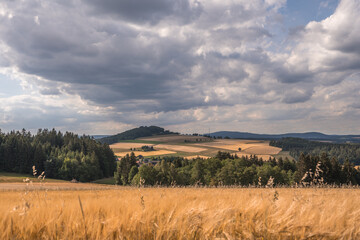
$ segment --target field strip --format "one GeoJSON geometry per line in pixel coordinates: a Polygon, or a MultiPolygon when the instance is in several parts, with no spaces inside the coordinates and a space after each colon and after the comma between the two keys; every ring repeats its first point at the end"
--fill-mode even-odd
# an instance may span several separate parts
{"type": "Polygon", "coordinates": [[[155,146],[156,149],[166,149],[175,151],[188,152],[195,153],[205,151],[208,149],[202,148],[189,146],[179,145],[172,145],[160,144],[155,146]]]}
{"type": "Polygon", "coordinates": [[[124,149],[137,148],[141,148],[143,146],[154,146],[154,144],[140,143],[121,142],[119,143],[117,143],[110,145],[110,148],[115,149],[115,148],[120,149],[124,149]]]}
{"type": "Polygon", "coordinates": [[[42,183],[34,182],[34,183],[27,185],[25,184],[27,183],[0,183],[0,192],[3,191],[21,191],[25,190],[29,191],[38,190],[97,190],[110,189],[114,189],[115,186],[107,185],[102,185],[90,183],[73,183],[67,182],[63,183],[47,182],[42,183]]]}
{"type": "MultiPolygon", "coordinates": [[[[162,155],[171,154],[175,154],[177,153],[173,151],[163,150],[159,150],[155,151],[149,151],[145,152],[141,151],[133,151],[135,155],[136,156],[140,155],[145,156],[153,156],[162,155]]],[[[131,155],[131,151],[129,152],[118,152],[114,154],[119,157],[123,157],[127,154],[131,155]]]]}
{"type": "Polygon", "coordinates": [[[181,135],[165,135],[163,136],[158,136],[148,137],[138,138],[137,140],[153,141],[166,142],[184,142],[188,141],[195,142],[203,142],[210,141],[210,139],[202,136],[181,135]]]}

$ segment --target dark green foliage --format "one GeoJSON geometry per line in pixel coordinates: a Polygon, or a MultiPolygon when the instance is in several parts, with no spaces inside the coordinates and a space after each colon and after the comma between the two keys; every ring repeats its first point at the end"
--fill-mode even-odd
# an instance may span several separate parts
{"type": "Polygon", "coordinates": [[[138,173],[140,178],[142,182],[142,184],[149,185],[153,185],[158,182],[157,181],[158,179],[157,180],[158,173],[156,169],[149,165],[143,164],[139,169],[139,173],[138,173]]]}
{"type": "Polygon", "coordinates": [[[146,152],[150,151],[154,151],[154,150],[153,146],[149,146],[145,145],[146,146],[142,146],[141,149],[142,151],[146,152]]]}
{"type": "Polygon", "coordinates": [[[126,156],[120,159],[117,166],[117,170],[114,176],[115,177],[115,181],[117,185],[128,185],[131,181],[133,177],[131,178],[129,177],[130,173],[130,172],[135,165],[136,167],[136,158],[133,152],[130,154],[132,155],[126,154],[126,156]]]}
{"type": "Polygon", "coordinates": [[[131,168],[129,173],[128,182],[131,183],[134,177],[138,172],[138,167],[136,166],[132,166],[132,168],[131,168]]]}
{"type": "Polygon", "coordinates": [[[150,127],[144,126],[140,126],[142,127],[132,129],[119,134],[99,139],[98,141],[104,143],[111,144],[116,143],[122,140],[133,140],[142,137],[146,137],[156,135],[177,134],[164,129],[164,128],[159,127],[155,126],[148,126],[150,127]]]}
{"type": "Polygon", "coordinates": [[[3,171],[21,173],[32,173],[32,166],[35,166],[39,174],[44,170],[47,177],[69,180],[74,179],[85,182],[112,176],[115,169],[115,157],[108,145],[101,144],[87,136],[79,136],[75,134],[67,132],[64,134],[55,130],[40,129],[34,137],[31,133],[24,130],[15,132],[15,130],[7,134],[0,133],[0,169],[3,171]]]}
{"type": "Polygon", "coordinates": [[[301,181],[306,172],[312,172],[312,174],[307,180],[316,184],[324,183],[331,184],[358,184],[360,181],[360,174],[348,160],[342,165],[334,158],[330,158],[325,154],[318,156],[301,154],[299,161],[295,162],[286,158],[277,160],[272,158],[265,162],[255,156],[245,157],[239,158],[228,153],[220,152],[217,157],[206,159],[200,158],[192,160],[176,157],[164,157],[155,166],[151,164],[142,164],[139,168],[135,165],[130,166],[130,162],[131,156],[126,156],[120,161],[118,169],[115,175],[118,184],[151,185],[159,184],[164,186],[177,185],[202,185],[207,186],[236,185],[247,186],[261,183],[262,187],[266,185],[271,177],[273,178],[273,183],[283,185],[293,185],[301,181]],[[318,175],[315,174],[318,167],[318,175]],[[127,176],[127,181],[124,180],[127,176]]]}

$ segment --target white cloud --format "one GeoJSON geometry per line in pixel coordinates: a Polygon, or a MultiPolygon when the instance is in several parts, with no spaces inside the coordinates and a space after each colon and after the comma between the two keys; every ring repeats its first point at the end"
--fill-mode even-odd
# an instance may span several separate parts
{"type": "Polygon", "coordinates": [[[35,16],[34,18],[34,22],[38,25],[40,25],[40,21],[39,16],[35,16]]]}

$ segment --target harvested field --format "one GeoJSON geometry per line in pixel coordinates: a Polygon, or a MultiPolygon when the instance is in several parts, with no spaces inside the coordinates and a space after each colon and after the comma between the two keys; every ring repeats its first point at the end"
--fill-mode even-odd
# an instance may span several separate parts
{"type": "Polygon", "coordinates": [[[199,136],[177,135],[165,135],[163,136],[158,136],[139,138],[138,140],[152,141],[156,141],[170,143],[184,143],[185,141],[194,142],[206,142],[211,141],[213,140],[206,137],[199,136]]]}
{"type": "Polygon", "coordinates": [[[241,152],[237,152],[238,156],[244,155],[254,155],[254,154],[262,157],[268,159],[270,155],[275,155],[279,153],[282,149],[277,147],[269,146],[269,142],[268,141],[246,140],[232,140],[224,139],[222,140],[217,140],[211,143],[203,143],[195,144],[193,145],[200,146],[207,146],[209,147],[232,151],[238,151],[239,148],[241,148],[241,152]]]}
{"type": "Polygon", "coordinates": [[[210,147],[216,147],[226,145],[236,145],[243,144],[258,143],[262,141],[256,140],[251,140],[233,139],[216,139],[211,142],[195,143],[193,145],[205,146],[210,147]]]}
{"type": "MultiPolygon", "coordinates": [[[[136,156],[140,155],[145,156],[154,156],[170,154],[176,154],[176,152],[165,150],[159,150],[155,151],[150,151],[146,152],[140,151],[133,151],[135,155],[136,156]]],[[[119,157],[123,157],[127,154],[131,155],[131,151],[129,152],[116,152],[115,155],[119,157]]]]}
{"type": "Polygon", "coordinates": [[[156,149],[166,149],[175,151],[186,152],[195,153],[204,151],[208,150],[206,148],[202,148],[190,146],[177,145],[173,145],[159,144],[160,145],[155,145],[156,149]]]}
{"type": "Polygon", "coordinates": [[[23,192],[0,192],[0,239],[166,239],[349,239],[360,239],[360,210],[358,206],[358,200],[360,196],[360,189],[269,189],[215,188],[211,189],[203,188],[118,188],[118,190],[46,191],[29,192],[27,195],[23,192]]]}
{"type": "Polygon", "coordinates": [[[267,146],[263,145],[264,146],[252,146],[248,148],[245,148],[243,152],[253,154],[260,155],[262,154],[273,155],[277,154],[283,149],[275,147],[271,146],[267,146]]]}
{"type": "Polygon", "coordinates": [[[131,148],[141,148],[141,147],[146,145],[147,146],[153,146],[154,144],[139,143],[123,142],[119,142],[121,143],[117,143],[110,145],[110,148],[115,149],[127,149],[127,150],[131,148]]]}

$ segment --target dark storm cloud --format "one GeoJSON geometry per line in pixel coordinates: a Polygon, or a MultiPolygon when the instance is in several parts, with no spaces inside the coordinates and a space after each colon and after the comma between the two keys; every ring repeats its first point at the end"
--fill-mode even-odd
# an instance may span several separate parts
{"type": "Polygon", "coordinates": [[[111,15],[127,21],[139,23],[145,23],[156,24],[163,19],[167,17],[173,17],[183,23],[189,23],[200,15],[202,11],[202,8],[200,2],[195,1],[193,7],[188,0],[139,0],[135,1],[131,0],[90,0],[88,1],[84,1],[85,4],[91,3],[94,8],[92,9],[93,13],[100,13],[106,16],[111,15]]]}
{"type": "Polygon", "coordinates": [[[308,90],[300,89],[293,89],[285,92],[285,94],[282,100],[285,103],[289,104],[305,102],[309,100],[312,96],[313,92],[308,90]]]}
{"type": "MultiPolygon", "coordinates": [[[[86,103],[108,112],[107,119],[129,123],[156,120],[161,123],[166,123],[165,113],[169,114],[173,125],[213,116],[205,111],[214,111],[214,120],[217,113],[212,107],[222,107],[229,112],[220,112],[224,119],[233,119],[247,111],[250,119],[272,119],[272,115],[286,119],[286,113],[292,113],[291,106],[297,104],[321,104],[326,93],[322,89],[340,84],[360,69],[359,34],[359,3],[354,0],[343,0],[334,16],[321,22],[312,22],[305,26],[290,31],[289,44],[286,49],[277,50],[274,46],[277,37],[267,26],[267,20],[279,17],[277,10],[285,1],[226,1],[148,0],[134,1],[126,0],[32,1],[14,1],[1,1],[0,6],[0,41],[0,67],[8,67],[35,85],[44,98],[78,96],[86,103]],[[269,103],[281,110],[281,114],[269,112],[269,103]],[[243,109],[237,113],[230,111],[231,107],[243,109]],[[256,103],[261,112],[251,111],[256,103]],[[206,109],[200,115],[195,109],[206,109]],[[177,114],[183,115],[177,119],[177,114]]],[[[89,110],[73,109],[80,115],[84,114],[97,115],[89,110]]],[[[66,114],[76,116],[75,112],[66,114]]]]}
{"type": "MultiPolygon", "coordinates": [[[[159,35],[157,29],[140,29],[129,27],[126,22],[120,22],[111,18],[106,20],[98,18],[93,21],[75,11],[64,4],[54,2],[37,7],[33,13],[21,7],[16,8],[17,12],[12,19],[3,18],[5,25],[0,30],[3,41],[11,48],[10,54],[19,70],[25,73],[35,75],[49,80],[71,84],[63,89],[69,93],[78,94],[84,98],[97,104],[112,105],[118,108],[127,110],[127,106],[137,107],[147,112],[152,111],[170,111],[205,106],[211,103],[217,105],[228,104],[224,100],[204,102],[205,95],[203,89],[193,90],[200,85],[190,77],[194,64],[208,61],[196,55],[196,50],[207,40],[191,32],[181,37],[176,31],[174,36],[170,35],[163,37],[159,35]],[[46,7],[57,9],[57,16],[47,11],[46,7]],[[147,100],[153,104],[149,105],[142,100],[147,100]]],[[[150,2],[135,5],[128,1],[106,1],[102,3],[101,11],[112,11],[127,18],[131,21],[147,21],[154,23],[166,16],[179,14],[187,19],[194,6],[199,9],[202,5],[197,2],[191,4],[186,1],[154,1],[155,6],[147,7],[150,2]]],[[[253,41],[264,36],[271,36],[269,32],[262,27],[246,27],[228,28],[211,31],[212,39],[231,39],[233,44],[240,44],[244,41],[253,41]]],[[[216,71],[210,70],[216,66],[209,66],[209,73],[202,72],[203,77],[208,74],[206,81],[213,81],[221,77],[225,77],[232,81],[241,81],[249,74],[241,68],[236,69],[230,69],[224,66],[216,71]]],[[[231,9],[230,13],[238,18],[249,21],[258,17],[252,15],[257,10],[244,10],[243,6],[234,7],[244,14],[231,9]]],[[[243,58],[254,59],[254,64],[258,60],[255,52],[241,54],[240,58],[236,53],[231,54],[230,59],[243,58]]],[[[40,93],[47,94],[58,94],[58,90],[51,91],[46,87],[40,93]]],[[[212,16],[206,16],[210,20],[214,20],[216,9],[211,9],[212,16]]],[[[91,2],[96,5],[100,2],[91,2]]],[[[230,21],[228,16],[225,21],[230,21]]],[[[225,13],[228,9],[222,9],[225,13]]]]}
{"type": "MultiPolygon", "coordinates": [[[[64,19],[61,26],[57,26],[57,21],[51,21],[52,17],[45,14],[39,17],[39,26],[33,20],[33,16],[15,16],[11,19],[5,19],[8,28],[1,28],[3,39],[12,49],[11,55],[20,71],[54,81],[73,84],[67,90],[99,104],[109,104],[136,99],[157,99],[162,102],[163,96],[172,95],[175,86],[181,93],[185,90],[181,84],[176,86],[170,82],[175,82],[188,73],[196,58],[192,55],[193,45],[197,40],[190,37],[184,40],[179,40],[174,37],[161,38],[155,33],[148,31],[137,31],[122,24],[112,23],[93,23],[95,28],[89,28],[88,22],[83,22],[78,19],[64,19]]],[[[166,105],[166,100],[157,105],[161,106],[166,105]]],[[[175,105],[171,108],[181,107],[180,103],[175,105]]],[[[48,94],[49,90],[41,92],[48,94]]]]}

